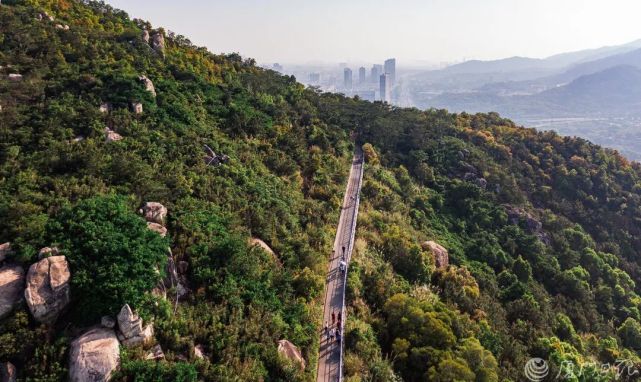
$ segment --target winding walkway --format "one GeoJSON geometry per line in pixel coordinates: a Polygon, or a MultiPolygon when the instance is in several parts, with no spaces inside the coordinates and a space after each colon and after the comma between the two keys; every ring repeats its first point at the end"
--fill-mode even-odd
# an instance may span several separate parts
{"type": "MultiPolygon", "coordinates": [[[[354,155],[342,207],[332,254],[330,258],[328,273],[326,280],[323,321],[323,326],[327,322],[332,329],[338,328],[338,323],[332,324],[332,312],[337,319],[340,311],[342,318],[339,332],[343,333],[343,327],[345,320],[345,294],[346,272],[342,273],[339,267],[344,247],[345,255],[345,262],[349,264],[353,247],[363,171],[363,153],[358,147],[354,155]]],[[[342,341],[330,340],[323,331],[320,335],[321,336],[317,374],[317,382],[334,382],[342,380],[343,352],[342,341]]]]}

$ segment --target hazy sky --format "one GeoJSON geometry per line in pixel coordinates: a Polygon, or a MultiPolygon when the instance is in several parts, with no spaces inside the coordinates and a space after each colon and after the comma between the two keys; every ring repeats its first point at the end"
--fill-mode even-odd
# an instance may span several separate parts
{"type": "Polygon", "coordinates": [[[256,58],[259,62],[377,62],[388,57],[397,57],[399,65],[421,61],[435,62],[499,58],[514,56],[542,57],[562,52],[623,43],[641,38],[641,0],[378,0],[180,0],[106,0],[113,6],[127,11],[130,16],[142,18],[190,38],[195,44],[207,46],[213,52],[237,52],[245,56],[256,58]]]}

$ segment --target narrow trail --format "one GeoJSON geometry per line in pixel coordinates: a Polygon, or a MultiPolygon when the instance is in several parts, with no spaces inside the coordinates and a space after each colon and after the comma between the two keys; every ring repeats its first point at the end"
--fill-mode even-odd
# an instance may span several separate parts
{"type": "Polygon", "coordinates": [[[361,150],[357,148],[354,155],[345,194],[332,253],[330,258],[325,290],[323,320],[323,326],[327,323],[332,330],[339,328],[341,335],[340,343],[335,337],[331,341],[323,330],[320,334],[321,338],[317,374],[317,382],[334,382],[342,380],[343,343],[342,338],[345,315],[345,288],[347,269],[342,273],[340,266],[344,250],[344,263],[349,264],[353,248],[363,172],[363,155],[361,150]],[[339,323],[338,318],[339,312],[343,320],[339,323]],[[332,312],[335,318],[332,326],[332,312]]]}

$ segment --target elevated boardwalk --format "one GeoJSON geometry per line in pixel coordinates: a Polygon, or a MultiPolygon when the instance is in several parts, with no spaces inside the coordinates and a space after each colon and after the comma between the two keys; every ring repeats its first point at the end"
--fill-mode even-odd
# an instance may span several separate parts
{"type": "MultiPolygon", "coordinates": [[[[363,153],[358,147],[354,155],[343,203],[333,248],[333,252],[329,262],[328,274],[326,280],[323,320],[323,326],[326,321],[332,329],[339,328],[342,337],[346,317],[345,306],[345,292],[347,273],[353,248],[360,197],[360,192],[363,174],[363,153]],[[339,268],[343,251],[345,247],[345,261],[347,268],[344,274],[339,268]],[[342,318],[339,326],[336,319],[332,326],[332,313],[338,318],[339,311],[342,318]]],[[[343,367],[343,341],[331,340],[322,331],[321,336],[317,376],[317,382],[330,382],[342,381],[343,367]]]]}

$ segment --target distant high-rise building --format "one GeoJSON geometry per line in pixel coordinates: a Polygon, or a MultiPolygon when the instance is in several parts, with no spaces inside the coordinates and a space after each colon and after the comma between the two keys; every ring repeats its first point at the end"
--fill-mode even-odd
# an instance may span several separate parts
{"type": "Polygon", "coordinates": [[[376,83],[380,80],[379,79],[380,74],[382,74],[382,65],[378,64],[374,64],[371,69],[371,81],[372,83],[376,83]]]}
{"type": "Polygon", "coordinates": [[[366,70],[364,67],[360,67],[359,70],[359,83],[362,84],[366,81],[366,70]]]}
{"type": "Polygon", "coordinates": [[[380,87],[380,95],[381,101],[391,103],[391,82],[390,75],[386,73],[384,73],[380,75],[380,79],[379,83],[380,87]]]}
{"type": "Polygon", "coordinates": [[[352,88],[352,70],[348,68],[345,68],[344,71],[344,88],[348,90],[351,90],[352,88]]]}
{"type": "Polygon", "coordinates": [[[309,79],[309,83],[312,84],[318,84],[320,81],[320,73],[316,73],[309,73],[308,77],[309,79]]]}
{"type": "Polygon", "coordinates": [[[281,72],[283,71],[283,66],[278,63],[274,63],[272,68],[276,71],[281,72]]]}
{"type": "Polygon", "coordinates": [[[391,86],[393,86],[395,82],[395,68],[396,62],[395,58],[390,58],[384,62],[384,73],[388,74],[390,76],[391,82],[391,86]]]}

